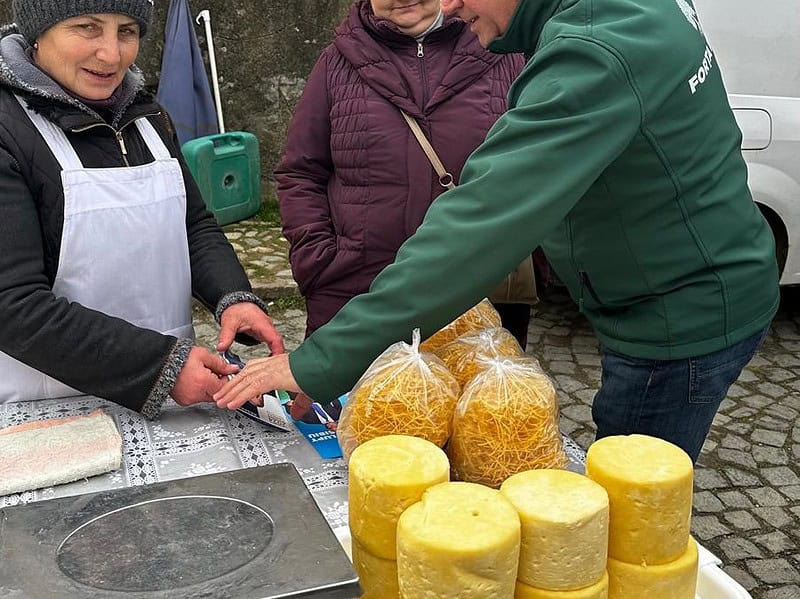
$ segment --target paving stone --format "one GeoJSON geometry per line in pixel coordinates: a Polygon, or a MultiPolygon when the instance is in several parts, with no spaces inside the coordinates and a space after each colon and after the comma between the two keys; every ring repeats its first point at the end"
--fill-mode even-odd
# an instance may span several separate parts
{"type": "Polygon", "coordinates": [[[758,418],[758,426],[764,428],[771,430],[775,432],[782,431],[788,432],[792,426],[792,423],[782,418],[777,418],[765,413],[767,412],[763,412],[758,418]]]}
{"type": "Polygon", "coordinates": [[[750,509],[754,507],[753,503],[749,497],[740,491],[718,491],[717,495],[722,503],[729,507],[736,508],[743,508],[750,509]]]}
{"type": "Polygon", "coordinates": [[[780,529],[795,522],[795,518],[785,510],[780,507],[756,507],[753,511],[754,514],[765,521],[776,529],[780,529]]]}
{"type": "Polygon", "coordinates": [[[749,560],[746,563],[749,570],[755,577],[768,584],[779,584],[796,583],[800,582],[800,571],[787,560],[779,558],[772,558],[774,559],[749,560]]]}
{"type": "Polygon", "coordinates": [[[729,414],[731,418],[740,419],[749,419],[759,412],[755,409],[747,406],[743,406],[733,410],[729,414]]]}
{"type": "Polygon", "coordinates": [[[748,558],[760,558],[764,557],[762,551],[753,543],[745,538],[733,537],[720,540],[719,544],[724,553],[724,556],[730,561],[736,561],[748,558]]]}
{"type": "Polygon", "coordinates": [[[717,516],[705,515],[707,516],[700,515],[693,518],[691,523],[691,527],[694,535],[704,541],[723,535],[730,534],[731,529],[722,523],[717,516]]]}
{"type": "Polygon", "coordinates": [[[781,447],[785,444],[787,437],[786,433],[759,428],[754,430],[751,437],[754,442],[761,443],[775,447],[781,447]]]}
{"type": "Polygon", "coordinates": [[[576,405],[569,406],[561,410],[562,414],[578,422],[585,422],[591,419],[591,408],[583,404],[574,404],[576,405]]]}
{"type": "Polygon", "coordinates": [[[741,585],[746,591],[751,591],[758,586],[758,581],[748,572],[739,567],[723,564],[722,570],[741,585]]]}
{"type": "Polygon", "coordinates": [[[764,368],[762,372],[767,380],[777,383],[788,380],[796,378],[796,374],[790,371],[783,368],[764,368]]]}
{"type": "Polygon", "coordinates": [[[549,363],[548,368],[549,372],[553,374],[574,374],[576,371],[576,366],[573,362],[563,361],[553,361],[549,363]]]}
{"type": "Polygon", "coordinates": [[[726,428],[731,432],[742,435],[746,435],[750,433],[752,429],[752,425],[745,423],[729,423],[726,428]]]}
{"type": "Polygon", "coordinates": [[[744,369],[740,374],[738,381],[741,382],[753,382],[759,380],[758,376],[752,371],[748,369],[744,369]]]}
{"type": "Polygon", "coordinates": [[[754,486],[760,484],[760,481],[758,477],[750,473],[728,465],[724,471],[726,475],[734,486],[742,487],[747,486],[754,486]]]}
{"type": "Polygon", "coordinates": [[[778,507],[785,506],[787,503],[785,497],[772,488],[763,488],[752,489],[748,489],[745,491],[750,497],[757,507],[778,507]]]}
{"type": "MultiPolygon", "coordinates": [[[[721,447],[732,449],[745,450],[751,450],[751,443],[747,440],[739,436],[731,434],[726,434],[720,443],[721,447]]],[[[777,463],[783,463],[782,461],[777,463]]]]}
{"type": "Polygon", "coordinates": [[[592,366],[601,367],[601,359],[599,354],[593,353],[575,353],[575,360],[579,365],[584,366],[592,366]]]}
{"type": "Polygon", "coordinates": [[[567,393],[573,393],[578,390],[587,387],[584,383],[568,375],[555,375],[553,377],[557,384],[557,387],[567,393]]]}
{"type": "Polygon", "coordinates": [[[728,483],[722,475],[717,471],[706,468],[696,468],[694,474],[694,482],[695,486],[701,489],[715,489],[727,487],[728,483]]]}
{"type": "MultiPolygon", "coordinates": [[[[591,405],[593,401],[594,397],[597,392],[596,389],[582,389],[574,392],[573,394],[578,400],[587,405],[591,405]]],[[[591,413],[589,416],[591,417],[591,413]]]]}
{"type": "Polygon", "coordinates": [[[788,463],[788,455],[784,449],[775,447],[754,445],[752,448],[752,454],[757,463],[764,464],[772,464],[779,465],[788,463]]]}
{"type": "Polygon", "coordinates": [[[729,449],[724,449],[720,448],[717,453],[722,460],[750,468],[755,469],[757,468],[756,461],[750,453],[744,451],[729,449]]]}
{"type": "Polygon", "coordinates": [[[735,510],[737,511],[727,512],[722,516],[725,521],[738,530],[745,531],[761,528],[761,523],[754,518],[748,511],[740,510],[735,510]]]}
{"type": "MultiPolygon", "coordinates": [[[[784,487],[779,490],[790,499],[790,500],[800,502],[800,486],[793,486],[789,487],[784,487]]],[[[800,518],[800,507],[796,508],[798,515],[800,518]]]]}
{"type": "Polygon", "coordinates": [[[774,399],[765,397],[762,395],[754,394],[742,398],[738,401],[758,410],[762,409],[774,403],[774,399]]]}
{"type": "Polygon", "coordinates": [[[784,586],[766,591],[763,595],[763,599],[796,599],[800,598],[800,586],[794,585],[790,585],[788,586],[784,586]]]}
{"type": "Polygon", "coordinates": [[[722,511],[726,508],[721,501],[715,496],[715,494],[709,491],[702,491],[693,495],[693,506],[696,511],[701,512],[708,512],[713,513],[722,511]]]}
{"type": "Polygon", "coordinates": [[[800,484],[800,476],[794,471],[788,467],[783,466],[781,467],[777,467],[761,468],[761,474],[772,486],[779,487],[796,485],[800,484]]]}
{"type": "Polygon", "coordinates": [[[771,416],[791,422],[797,421],[798,411],[788,406],[776,403],[765,408],[765,412],[771,416]]]}
{"type": "Polygon", "coordinates": [[[752,541],[761,546],[770,554],[775,555],[795,548],[795,544],[787,535],[780,531],[776,530],[767,534],[762,534],[751,537],[752,541]]]}
{"type": "Polygon", "coordinates": [[[767,382],[763,382],[756,385],[759,392],[770,397],[779,398],[785,396],[787,393],[786,389],[776,384],[767,382]]]}
{"type": "Polygon", "coordinates": [[[564,416],[563,409],[559,419],[559,429],[564,435],[571,436],[573,432],[583,427],[582,425],[564,416]]]}
{"type": "MultiPolygon", "coordinates": [[[[553,335],[560,337],[566,337],[570,335],[572,331],[567,327],[552,327],[548,332],[548,334],[553,335]]],[[[766,393],[768,395],[770,394],[766,393]]]]}

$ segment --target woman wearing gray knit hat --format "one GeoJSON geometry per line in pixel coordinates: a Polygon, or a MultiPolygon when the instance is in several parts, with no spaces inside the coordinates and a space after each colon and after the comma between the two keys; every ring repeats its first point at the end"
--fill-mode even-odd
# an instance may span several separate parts
{"type": "Polygon", "coordinates": [[[221,327],[217,351],[227,350],[233,340],[268,343],[273,353],[283,352],[283,344],[261,300],[255,296],[230,244],[208,210],[182,159],[168,116],[143,87],[143,76],[134,63],[152,15],[152,0],[13,0],[14,25],[0,30],[0,317],[0,403],[82,395],[102,397],[154,418],[169,395],[181,406],[208,400],[221,387],[220,378],[237,371],[222,358],[193,344],[191,295],[215,311],[221,327]]]}

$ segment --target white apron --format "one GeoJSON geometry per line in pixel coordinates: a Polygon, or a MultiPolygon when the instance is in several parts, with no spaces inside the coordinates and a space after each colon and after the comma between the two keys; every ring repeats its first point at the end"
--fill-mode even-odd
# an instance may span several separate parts
{"type": "MultiPolygon", "coordinates": [[[[28,109],[23,100],[18,99],[62,167],[61,178],[64,191],[64,219],[58,268],[52,291],[57,296],[109,315],[121,318],[137,326],[180,337],[194,337],[191,314],[191,275],[185,222],[186,212],[186,196],[181,169],[147,119],[142,117],[135,124],[155,159],[154,163],[132,167],[88,169],[84,167],[63,131],[54,124],[28,109]]],[[[0,352],[0,403],[73,396],[80,392],[0,352]]]]}

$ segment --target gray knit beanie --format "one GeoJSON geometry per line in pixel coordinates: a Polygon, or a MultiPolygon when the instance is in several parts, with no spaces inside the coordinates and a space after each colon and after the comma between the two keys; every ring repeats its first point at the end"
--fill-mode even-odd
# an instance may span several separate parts
{"type": "Polygon", "coordinates": [[[151,19],[153,7],[153,0],[13,0],[13,18],[20,31],[30,44],[34,43],[38,36],[57,23],[66,19],[86,14],[127,14],[139,22],[141,35],[144,36],[151,19]]]}

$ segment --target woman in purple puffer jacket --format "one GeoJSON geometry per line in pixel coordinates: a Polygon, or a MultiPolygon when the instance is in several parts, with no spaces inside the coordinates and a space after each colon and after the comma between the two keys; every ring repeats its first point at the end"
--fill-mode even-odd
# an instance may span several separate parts
{"type": "MultiPolygon", "coordinates": [[[[345,20],[337,27],[334,42],[324,49],[307,82],[289,130],[284,156],[275,173],[284,234],[290,243],[290,260],[294,276],[307,303],[307,336],[331,319],[350,298],[367,291],[375,276],[393,261],[400,245],[417,230],[433,200],[444,191],[429,160],[400,113],[400,109],[415,117],[444,165],[457,181],[466,158],[483,140],[490,127],[506,108],[506,92],[525,62],[521,55],[494,55],[483,49],[465,22],[443,16],[437,0],[356,0],[345,20]]],[[[531,307],[520,303],[498,306],[507,328],[526,332],[531,307]]]]}

